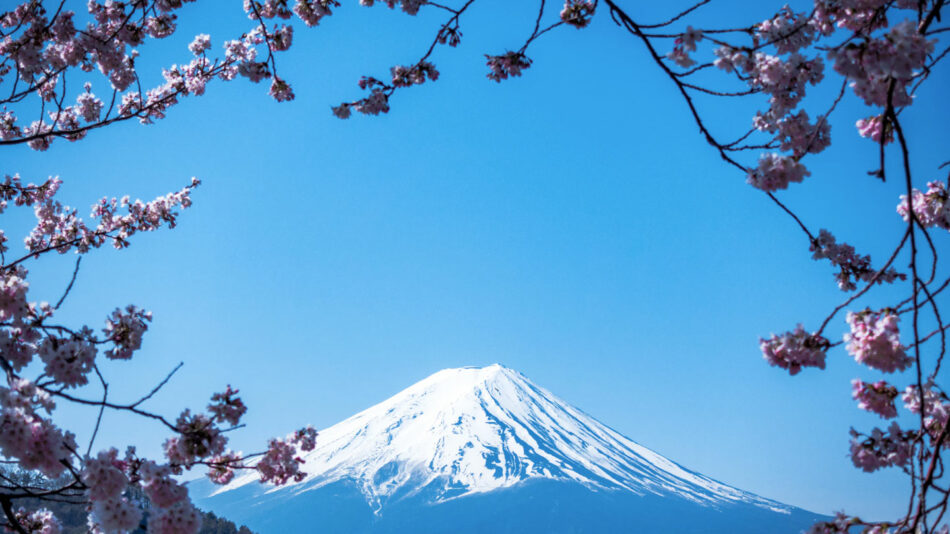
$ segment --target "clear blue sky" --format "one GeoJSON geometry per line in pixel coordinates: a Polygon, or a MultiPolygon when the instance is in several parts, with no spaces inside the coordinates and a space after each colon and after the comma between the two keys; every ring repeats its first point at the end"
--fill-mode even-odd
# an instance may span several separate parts
{"type": "MultiPolygon", "coordinates": [[[[533,25],[531,6],[488,1],[463,21],[463,45],[436,51],[440,81],[397,93],[390,115],[339,121],[329,106],[360,96],[356,83],[362,74],[385,75],[392,64],[411,64],[427,46],[439,16],[411,18],[384,8],[362,9],[351,0],[314,30],[298,25],[293,48],[281,56],[280,75],[293,83],[298,99],[280,105],[269,99],[266,84],[213,83],[204,97],[190,98],[153,126],[127,124],[98,131],[79,143],[56,142],[48,153],[6,148],[3,170],[37,182],[53,174],[63,178],[62,199],[83,212],[101,195],[151,198],[200,177],[204,183],[175,230],[140,236],[127,251],[102,250],[88,255],[62,317],[98,328],[110,310],[133,302],[154,312],[155,319],[136,361],[108,363],[115,400],[135,397],[181,360],[186,366],[149,406],[173,417],[184,406],[201,407],[228,383],[240,388],[250,408],[246,429],[232,435],[234,446],[249,452],[307,422],[325,428],[442,368],[498,362],[513,368],[628,436],[690,468],[761,495],[826,514],[838,509],[882,519],[902,512],[907,484],[894,471],[868,475],[853,468],[848,457],[848,427],[868,430],[880,420],[858,411],[850,396],[851,377],[878,378],[839,349],[830,354],[827,372],[807,371],[793,378],[761,359],[757,337],[793,328],[800,321],[813,329],[844,296],[835,286],[830,265],[811,261],[803,233],[705,144],[671,84],[648,59],[642,46],[600,13],[587,31],[565,28],[541,39],[529,52],[535,63],[522,77],[499,84],[487,80],[483,54],[518,48],[533,25]]],[[[811,162],[812,178],[780,195],[816,230],[825,227],[880,261],[903,231],[894,212],[901,186],[869,179],[877,148],[855,134],[853,122],[870,114],[851,94],[832,121],[833,149],[811,162]]],[[[942,97],[948,78],[939,72],[906,114],[919,182],[944,177],[936,168],[946,146],[947,109],[926,106],[942,97]]],[[[185,7],[177,37],[142,48],[145,65],[188,61],[186,45],[195,33],[210,32],[215,45],[251,27],[237,4],[230,11],[206,5],[185,7]]],[[[153,455],[166,432],[158,426],[109,414],[100,445],[133,443],[153,455]]],[[[699,18],[706,24],[746,24],[764,19],[783,3],[715,2],[699,18]]],[[[69,279],[72,255],[32,264],[32,298],[55,301],[69,279]]],[[[745,130],[757,105],[732,108],[701,98],[699,105],[724,132],[745,130]]],[[[631,2],[631,12],[651,22],[667,14],[653,3],[631,2]]],[[[81,437],[92,427],[92,413],[63,410],[81,437]]],[[[27,213],[7,212],[4,228],[25,228],[27,213]]],[[[809,102],[825,105],[835,89],[815,92],[809,102]]],[[[883,306],[894,293],[887,291],[865,302],[883,306]]],[[[836,339],[845,328],[842,316],[828,331],[836,339]]]]}

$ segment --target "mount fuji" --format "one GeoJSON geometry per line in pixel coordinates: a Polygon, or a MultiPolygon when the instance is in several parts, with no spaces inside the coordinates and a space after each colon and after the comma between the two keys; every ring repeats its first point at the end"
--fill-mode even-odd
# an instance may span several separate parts
{"type": "Polygon", "coordinates": [[[821,516],[740,490],[689,470],[627,438],[535,384],[520,373],[496,364],[488,367],[448,369],[436,373],[384,401],[320,432],[316,448],[304,455],[306,479],[277,489],[259,484],[253,471],[220,488],[201,483],[191,485],[198,505],[264,534],[291,532],[414,532],[517,532],[524,533],[597,532],[794,533],[805,529],[821,516]]]}

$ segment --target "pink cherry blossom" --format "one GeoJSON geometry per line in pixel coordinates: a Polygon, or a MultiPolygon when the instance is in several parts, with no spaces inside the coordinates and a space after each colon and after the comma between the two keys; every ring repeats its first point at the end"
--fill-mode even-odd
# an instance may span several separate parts
{"type": "Polygon", "coordinates": [[[809,176],[810,172],[794,158],[774,153],[764,153],[760,158],[757,167],[749,170],[747,182],[757,188],[767,192],[786,189],[790,183],[803,181],[805,176],[809,176]]]}
{"type": "Polygon", "coordinates": [[[202,414],[192,414],[190,410],[185,410],[177,419],[176,428],[180,435],[167,439],[164,445],[165,453],[170,462],[183,466],[189,467],[198,460],[223,453],[227,441],[212,419],[202,414]]]}
{"type": "Polygon", "coordinates": [[[98,501],[114,499],[122,495],[130,481],[119,466],[117,455],[118,451],[114,448],[100,452],[97,457],[87,460],[81,474],[82,480],[88,487],[88,496],[91,501],[98,501]]]}
{"type": "MultiPolygon", "coordinates": [[[[930,181],[926,193],[916,189],[912,189],[912,208],[917,220],[924,227],[937,227],[950,230],[950,196],[944,183],[937,181],[930,181]]],[[[906,222],[910,220],[910,215],[907,204],[907,195],[900,195],[900,202],[897,207],[897,211],[906,222]]]]}
{"type": "Polygon", "coordinates": [[[499,82],[510,77],[517,77],[521,75],[522,71],[530,67],[532,61],[522,53],[510,51],[502,55],[495,56],[489,55],[485,55],[490,72],[487,76],[490,79],[499,82]]]}
{"type": "Polygon", "coordinates": [[[29,534],[61,534],[62,530],[61,524],[51,511],[45,508],[41,508],[32,512],[28,512],[21,508],[15,514],[15,518],[20,527],[29,534]]]}
{"type": "MultiPolygon", "coordinates": [[[[932,440],[937,438],[950,421],[950,399],[931,382],[924,384],[923,390],[924,412],[924,428],[930,435],[932,440]]],[[[921,390],[915,385],[909,385],[901,396],[907,410],[918,415],[921,411],[921,390]]],[[[950,443],[945,442],[943,447],[950,447],[950,443]]]]}
{"type": "Polygon", "coordinates": [[[86,336],[75,338],[60,338],[52,336],[44,338],[37,348],[37,355],[45,364],[45,373],[67,387],[75,387],[84,385],[88,383],[88,375],[92,370],[97,350],[89,339],[88,334],[92,332],[84,332],[86,336]]]}
{"type": "Polygon", "coordinates": [[[162,476],[153,476],[146,479],[143,488],[151,503],[155,506],[161,508],[168,508],[188,498],[188,491],[186,487],[178,483],[167,475],[171,473],[167,473],[162,476]]]}
{"type": "Polygon", "coordinates": [[[881,115],[877,115],[861,119],[855,122],[860,136],[868,138],[879,144],[883,138],[885,144],[893,142],[894,138],[892,129],[886,124],[881,115]]]}
{"type": "Polygon", "coordinates": [[[900,334],[897,324],[900,318],[891,310],[885,309],[877,311],[866,309],[860,312],[848,312],[846,319],[851,328],[850,333],[844,335],[844,340],[847,344],[847,349],[857,362],[887,373],[905,370],[914,362],[905,352],[900,340],[900,334]]]}
{"type": "Polygon", "coordinates": [[[821,229],[818,236],[813,242],[810,249],[813,253],[812,259],[829,259],[833,266],[839,267],[839,272],[835,275],[840,289],[844,291],[850,291],[857,288],[856,281],[864,281],[869,283],[873,280],[879,284],[892,282],[906,279],[906,275],[901,274],[890,268],[879,274],[877,270],[871,268],[870,256],[859,256],[853,247],[845,243],[837,244],[834,236],[825,229],[821,229]]]}
{"type": "Polygon", "coordinates": [[[188,48],[195,56],[199,56],[211,48],[211,42],[209,34],[200,34],[195,36],[194,40],[189,44],[188,48]]]}
{"type": "Polygon", "coordinates": [[[852,430],[851,453],[852,461],[855,466],[867,472],[872,472],[882,468],[896,466],[905,466],[913,454],[913,432],[902,431],[896,422],[892,422],[886,434],[878,428],[873,429],[869,436],[863,436],[852,430]]]}
{"type": "Polygon", "coordinates": [[[768,340],[760,338],[760,347],[764,357],[769,364],[788,370],[790,375],[795,375],[804,367],[816,367],[824,370],[826,353],[829,346],[829,341],[819,335],[806,332],[800,323],[794,331],[785,333],[780,336],[773,334],[768,340]]]}
{"type": "Polygon", "coordinates": [[[151,312],[144,311],[130,304],[124,311],[116,309],[107,320],[104,332],[106,338],[116,345],[104,353],[106,357],[112,359],[130,359],[133,353],[141,347],[143,337],[148,328],[147,323],[152,320],[151,312]]]}
{"type": "Polygon", "coordinates": [[[681,46],[676,46],[666,57],[671,60],[679,66],[683,68],[688,68],[694,65],[695,61],[689,57],[688,52],[681,46]]]}
{"type": "Polygon", "coordinates": [[[271,482],[277,485],[282,485],[291,480],[298,482],[307,475],[299,469],[303,461],[297,454],[297,446],[304,450],[312,450],[315,445],[316,432],[311,426],[297,431],[283,440],[273,439],[269,442],[267,451],[255,467],[261,475],[261,480],[265,482],[271,482]]]}
{"type": "Polygon", "coordinates": [[[787,4],[772,18],[761,23],[756,28],[758,41],[774,45],[780,54],[793,53],[810,45],[815,39],[815,29],[809,22],[808,16],[804,13],[794,13],[787,4]]]}
{"type": "Polygon", "coordinates": [[[97,528],[106,533],[133,531],[139,526],[142,516],[142,511],[134,504],[124,497],[115,497],[115,498],[93,501],[91,509],[90,520],[97,528]]]}
{"type": "Polygon", "coordinates": [[[275,76],[272,82],[270,90],[270,94],[277,102],[283,102],[293,100],[295,96],[289,84],[288,84],[283,80],[275,76]]]}
{"type": "Polygon", "coordinates": [[[247,408],[241,399],[237,397],[239,391],[228,385],[226,391],[214,394],[211,399],[211,403],[208,407],[208,411],[212,413],[217,421],[222,421],[234,426],[238,425],[242,416],[247,412],[247,408]]]}
{"type": "Polygon", "coordinates": [[[167,508],[153,509],[148,519],[148,534],[196,534],[201,526],[201,514],[190,502],[182,500],[167,508]]]}
{"type": "Polygon", "coordinates": [[[294,432],[293,441],[304,451],[310,451],[314,449],[316,445],[317,432],[311,425],[298,430],[294,432]]]}
{"type": "Polygon", "coordinates": [[[595,10],[595,3],[585,0],[565,0],[564,6],[559,15],[562,21],[577,28],[583,28],[588,25],[595,10]]]}
{"type": "Polygon", "coordinates": [[[898,394],[897,389],[884,381],[880,381],[870,384],[857,379],[852,379],[852,397],[859,402],[859,408],[877,414],[886,419],[896,417],[897,413],[894,402],[898,394]]]}
{"type": "Polygon", "coordinates": [[[326,16],[332,15],[331,7],[337,7],[341,4],[334,0],[300,0],[296,2],[293,10],[307,26],[312,27],[318,25],[321,19],[326,16]]]}
{"type": "Polygon", "coordinates": [[[207,476],[213,483],[222,485],[230,482],[233,478],[236,468],[243,467],[242,455],[239,453],[229,452],[224,454],[215,456],[208,462],[209,466],[207,476]]]}

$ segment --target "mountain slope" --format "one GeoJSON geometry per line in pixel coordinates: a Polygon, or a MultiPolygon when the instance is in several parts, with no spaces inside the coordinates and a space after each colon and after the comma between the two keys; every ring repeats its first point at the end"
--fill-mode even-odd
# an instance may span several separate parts
{"type": "MultiPolygon", "coordinates": [[[[266,533],[261,524],[274,522],[273,513],[283,522],[293,515],[317,518],[316,509],[325,506],[332,521],[352,512],[353,520],[347,530],[398,531],[399,517],[411,522],[413,531],[421,531],[425,517],[464,517],[466,509],[509,509],[493,528],[523,522],[538,524],[537,516],[549,519],[565,514],[581,520],[571,531],[583,531],[592,519],[586,511],[607,507],[597,514],[601,519],[663,523],[671,517],[705,516],[697,525],[748,520],[752,515],[802,527],[818,517],[721,483],[688,470],[616,432],[510,369],[495,365],[482,368],[444,369],[394,396],[321,432],[316,449],[304,455],[308,477],[299,483],[265,492],[250,473],[215,491],[203,504],[226,514],[229,507],[246,517],[235,517],[266,533]],[[564,501],[561,506],[552,508],[551,503],[564,501]],[[577,510],[577,502],[588,503],[577,510]]],[[[562,520],[554,525],[565,528],[570,521],[562,520]]]]}

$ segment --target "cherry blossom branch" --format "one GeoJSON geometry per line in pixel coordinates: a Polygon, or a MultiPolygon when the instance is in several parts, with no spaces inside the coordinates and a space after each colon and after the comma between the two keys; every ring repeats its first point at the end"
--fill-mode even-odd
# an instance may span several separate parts
{"type": "Polygon", "coordinates": [[[72,275],[68,284],[63,294],[54,306],[54,310],[58,310],[63,303],[70,292],[76,280],[80,266],[82,256],[78,256],[76,260],[75,266],[72,275]]]}
{"type": "Polygon", "coordinates": [[[158,391],[166,385],[174,375],[184,364],[184,362],[179,362],[150,392],[138,400],[129,405],[132,407],[137,407],[158,393],[158,391]]]}
{"type": "Polygon", "coordinates": [[[841,311],[870,290],[884,274],[897,257],[900,251],[902,250],[911,234],[911,230],[907,230],[899,243],[881,269],[879,269],[869,282],[859,291],[834,308],[830,314],[826,317],[817,331],[817,335],[821,335],[832,319],[841,311]]]}
{"type": "Polygon", "coordinates": [[[91,454],[92,448],[99,430],[102,418],[108,398],[108,384],[104,379],[97,365],[93,367],[93,368],[103,390],[102,404],[100,405],[93,430],[92,434],[88,443],[86,454],[88,458],[91,454]]]}

